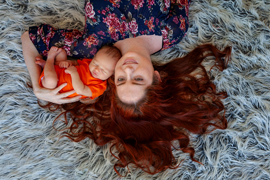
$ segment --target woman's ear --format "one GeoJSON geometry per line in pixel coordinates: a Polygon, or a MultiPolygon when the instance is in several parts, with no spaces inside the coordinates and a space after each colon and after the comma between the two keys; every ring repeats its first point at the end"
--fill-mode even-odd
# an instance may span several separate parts
{"type": "Polygon", "coordinates": [[[159,72],[155,70],[154,73],[154,74],[160,83],[161,82],[162,82],[160,75],[160,73],[159,72]]]}

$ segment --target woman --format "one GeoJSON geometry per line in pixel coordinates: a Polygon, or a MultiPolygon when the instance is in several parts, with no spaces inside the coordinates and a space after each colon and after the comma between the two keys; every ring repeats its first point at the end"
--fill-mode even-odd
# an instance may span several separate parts
{"type": "Polygon", "coordinates": [[[221,52],[211,45],[200,46],[183,58],[178,58],[163,66],[152,66],[150,55],[162,49],[166,49],[176,44],[181,40],[188,28],[187,14],[188,10],[188,2],[184,0],[177,4],[170,5],[169,1],[117,1],[105,1],[101,3],[97,1],[86,2],[86,28],[82,34],[77,31],[55,30],[51,27],[46,25],[24,34],[22,38],[25,59],[31,78],[35,94],[38,98],[57,103],[65,103],[77,101],[76,98],[68,99],[64,98],[73,92],[57,94],[64,84],[52,91],[39,87],[38,80],[40,71],[35,64],[35,58],[40,53],[46,56],[46,49],[55,44],[60,43],[73,57],[88,56],[89,52],[93,54],[99,46],[108,43],[113,43],[121,52],[123,56],[116,65],[115,72],[115,78],[110,79],[108,89],[103,95],[98,98],[96,103],[87,105],[78,102],[71,104],[63,104],[65,119],[69,113],[73,122],[65,136],[77,142],[88,137],[101,146],[111,142],[111,148],[116,148],[118,155],[112,154],[119,160],[115,165],[115,169],[118,174],[118,167],[126,167],[131,163],[147,172],[153,174],[169,168],[177,168],[177,162],[172,153],[172,141],[177,140],[179,144],[173,147],[189,154],[193,161],[194,148],[188,147],[189,141],[188,133],[204,134],[216,128],[225,129],[227,124],[223,114],[224,107],[220,99],[226,97],[224,93],[217,93],[214,84],[210,82],[205,70],[201,63],[206,56],[216,56],[216,66],[223,70],[230,54],[230,47],[221,52]],[[41,45],[36,41],[42,38],[41,45]],[[220,58],[225,57],[225,64],[220,58]],[[213,128],[208,129],[209,125],[213,128]]]}
{"type": "MultiPolygon", "coordinates": [[[[119,42],[115,44],[121,51],[123,56],[127,58],[129,52],[135,52],[139,58],[145,58],[150,61],[150,60],[150,55],[162,49],[167,49],[180,42],[188,29],[188,0],[181,0],[179,4],[171,4],[169,0],[156,0],[122,1],[118,0],[104,1],[95,0],[93,1],[86,0],[85,7],[85,11],[86,23],[84,31],[80,32],[76,30],[57,30],[48,25],[42,25],[38,27],[32,27],[22,35],[23,52],[25,60],[31,79],[35,95],[40,99],[60,104],[78,101],[80,97],[68,99],[66,97],[75,92],[70,92],[59,94],[59,90],[65,86],[64,84],[53,90],[45,89],[39,86],[38,79],[41,70],[39,66],[35,64],[35,57],[46,56],[51,46],[59,46],[65,49],[68,55],[77,58],[82,58],[84,57],[91,58],[100,47],[105,44],[119,42]],[[142,53],[137,53],[139,51],[142,53]]],[[[146,66],[152,66],[150,62],[146,66]]]]}

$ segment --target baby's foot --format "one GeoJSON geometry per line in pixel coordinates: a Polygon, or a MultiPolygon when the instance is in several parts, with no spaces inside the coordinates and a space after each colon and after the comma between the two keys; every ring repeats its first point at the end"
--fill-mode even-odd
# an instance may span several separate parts
{"type": "Polygon", "coordinates": [[[62,50],[62,49],[55,46],[52,46],[50,50],[48,52],[48,59],[55,59],[55,58],[62,50]]]}
{"type": "Polygon", "coordinates": [[[35,63],[39,65],[40,65],[43,69],[46,63],[46,61],[39,57],[36,57],[36,59],[35,63]]]}

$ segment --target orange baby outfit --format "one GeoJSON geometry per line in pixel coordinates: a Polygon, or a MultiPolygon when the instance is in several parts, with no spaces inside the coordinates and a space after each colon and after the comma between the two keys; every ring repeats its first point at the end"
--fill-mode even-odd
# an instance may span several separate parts
{"type": "MultiPolygon", "coordinates": [[[[82,60],[77,60],[77,61],[79,65],[77,66],[76,67],[79,74],[81,81],[82,79],[83,84],[89,87],[92,93],[92,97],[89,98],[93,99],[103,94],[107,87],[107,82],[106,80],[104,81],[93,77],[89,69],[89,65],[92,60],[93,59],[84,59],[82,60]]],[[[67,84],[61,91],[60,89],[60,93],[69,91],[74,90],[72,83],[71,75],[66,73],[65,72],[65,68],[61,68],[57,65],[55,65],[55,70],[57,74],[58,80],[57,88],[60,84],[67,83],[67,84]]],[[[42,86],[42,82],[41,81],[44,76],[44,70],[41,75],[39,80],[39,84],[42,86]]],[[[67,97],[73,97],[78,95],[79,94],[75,93],[67,97]]],[[[82,98],[87,98],[87,96],[82,96],[82,98]]]]}

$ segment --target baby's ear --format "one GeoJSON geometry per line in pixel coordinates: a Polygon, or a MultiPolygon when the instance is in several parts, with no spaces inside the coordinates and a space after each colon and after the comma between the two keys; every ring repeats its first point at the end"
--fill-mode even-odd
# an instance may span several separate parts
{"type": "Polygon", "coordinates": [[[157,78],[159,82],[162,82],[161,77],[159,72],[155,70],[154,72],[154,76],[157,76],[154,78],[157,78]]]}

